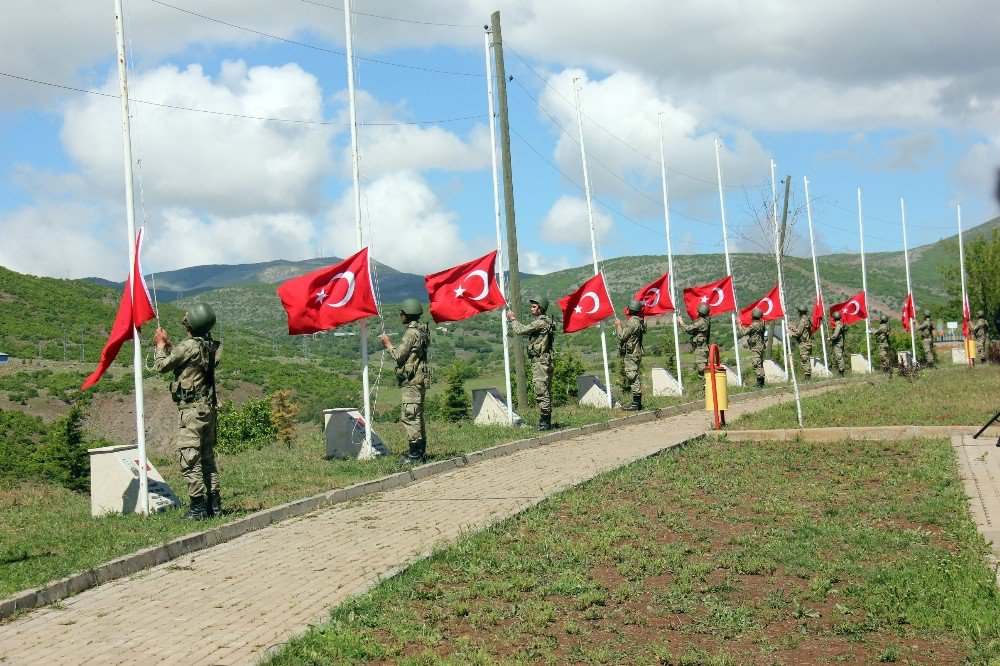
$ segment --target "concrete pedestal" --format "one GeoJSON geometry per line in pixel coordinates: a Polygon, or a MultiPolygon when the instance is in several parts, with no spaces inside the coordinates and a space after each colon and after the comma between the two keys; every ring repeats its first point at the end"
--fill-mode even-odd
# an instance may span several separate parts
{"type": "Polygon", "coordinates": [[[904,367],[913,365],[914,361],[913,357],[911,353],[907,351],[901,351],[897,353],[897,357],[899,366],[904,367]]]}
{"type": "Polygon", "coordinates": [[[871,372],[871,368],[868,362],[867,357],[861,354],[851,354],[850,363],[851,372],[854,374],[862,374],[871,372]]]}
{"type": "Polygon", "coordinates": [[[682,395],[681,387],[677,380],[669,371],[664,368],[658,367],[651,368],[652,376],[652,393],[654,397],[669,396],[677,396],[682,395]]]}
{"type": "Polygon", "coordinates": [[[832,372],[816,357],[811,357],[811,370],[812,368],[811,377],[822,377],[824,378],[832,376],[832,372]]]}
{"type": "MultiPolygon", "coordinates": [[[[478,425],[496,424],[501,425],[508,425],[508,405],[503,395],[495,388],[486,388],[472,390],[474,423],[478,425]]],[[[519,426],[523,425],[523,420],[514,412],[513,417],[513,425],[519,426]]]]}
{"type": "Polygon", "coordinates": [[[784,383],[788,381],[784,371],[784,368],[771,359],[766,359],[763,363],[766,384],[773,384],[784,383]]]}
{"type": "Polygon", "coordinates": [[[383,455],[389,455],[390,451],[376,433],[372,432],[372,451],[370,455],[366,455],[364,450],[366,429],[365,421],[358,410],[351,408],[324,409],[324,426],[326,438],[326,458],[356,459],[368,459],[383,455]]]}
{"type": "MultiPolygon", "coordinates": [[[[123,445],[90,449],[91,489],[91,512],[93,517],[109,514],[126,514],[140,512],[139,493],[139,481],[140,471],[138,457],[138,447],[134,445],[123,445]]],[[[153,513],[181,505],[180,501],[152,464],[147,463],[147,475],[149,495],[149,511],[153,513]]]]}
{"type": "Polygon", "coordinates": [[[953,364],[968,365],[968,357],[964,348],[956,347],[951,350],[951,358],[953,364]]]}
{"type": "MultiPolygon", "coordinates": [[[[601,408],[608,408],[608,389],[595,375],[583,375],[578,378],[578,396],[580,405],[601,408]]],[[[613,399],[612,406],[618,406],[618,401],[613,399]]]]}
{"type": "MultiPolygon", "coordinates": [[[[727,366],[724,363],[723,366],[725,368],[728,386],[740,386],[740,379],[736,372],[732,370],[727,366]]],[[[706,374],[710,374],[708,370],[706,370],[706,374]]]]}

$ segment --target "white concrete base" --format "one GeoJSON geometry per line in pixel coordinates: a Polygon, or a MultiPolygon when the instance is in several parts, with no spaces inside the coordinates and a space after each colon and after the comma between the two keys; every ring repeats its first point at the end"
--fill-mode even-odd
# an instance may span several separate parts
{"type": "MultiPolygon", "coordinates": [[[[726,372],[727,378],[727,386],[740,386],[740,379],[737,373],[724,364],[721,366],[724,367],[726,372]]],[[[706,375],[709,373],[706,369],[706,375]]]]}
{"type": "Polygon", "coordinates": [[[913,365],[914,359],[911,353],[907,351],[901,351],[897,352],[897,356],[898,364],[902,367],[907,367],[913,365]]]}
{"type": "Polygon", "coordinates": [[[369,459],[384,455],[389,455],[390,451],[373,430],[371,435],[372,443],[372,450],[369,455],[365,450],[366,424],[359,411],[352,408],[323,409],[324,417],[324,426],[326,438],[326,458],[355,459],[369,459]]]}
{"type": "Polygon", "coordinates": [[[681,387],[678,381],[669,371],[664,368],[658,367],[651,368],[652,376],[653,397],[672,396],[678,396],[682,395],[681,387]]]}
{"type": "Polygon", "coordinates": [[[851,354],[850,363],[851,372],[855,374],[871,373],[871,368],[866,357],[861,354],[851,354]]]}
{"type": "Polygon", "coordinates": [[[770,359],[766,359],[763,363],[766,384],[771,384],[784,383],[788,381],[787,377],[782,366],[780,366],[774,361],[770,359]]]}
{"type": "Polygon", "coordinates": [[[811,357],[811,377],[832,377],[832,372],[816,357],[811,357]]]}
{"type": "Polygon", "coordinates": [[[960,347],[951,349],[951,356],[953,364],[968,365],[968,359],[965,348],[960,347]]]}
{"type": "MultiPolygon", "coordinates": [[[[503,395],[496,388],[476,389],[472,390],[474,423],[478,425],[509,425],[508,405],[503,395]]],[[[517,414],[513,412],[513,425],[518,426],[523,425],[523,421],[517,414]]]]}
{"type": "MultiPolygon", "coordinates": [[[[578,378],[578,396],[580,405],[601,408],[608,408],[608,389],[595,375],[583,375],[578,378]]],[[[619,401],[613,399],[612,406],[617,406],[619,401]]]]}
{"type": "MultiPolygon", "coordinates": [[[[94,517],[109,514],[126,514],[140,512],[141,508],[138,500],[140,469],[138,459],[138,447],[134,445],[123,445],[90,449],[91,491],[91,512],[94,517]]],[[[180,501],[169,486],[151,463],[147,463],[147,476],[149,495],[149,511],[153,513],[181,505],[180,501]]]]}

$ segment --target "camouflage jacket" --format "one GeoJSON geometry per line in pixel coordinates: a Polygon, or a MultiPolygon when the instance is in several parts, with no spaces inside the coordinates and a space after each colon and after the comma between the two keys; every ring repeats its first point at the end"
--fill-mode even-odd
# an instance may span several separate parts
{"type": "Polygon", "coordinates": [[[934,329],[933,323],[929,319],[924,319],[922,323],[917,326],[917,330],[923,338],[932,338],[934,329]]]}
{"type": "Polygon", "coordinates": [[[621,356],[631,356],[640,360],[643,355],[643,338],[647,328],[644,318],[640,315],[633,315],[628,318],[619,331],[619,352],[621,356]]]}
{"type": "Polygon", "coordinates": [[[890,326],[886,323],[882,323],[873,333],[877,345],[887,347],[890,345],[890,326]]]}
{"type": "Polygon", "coordinates": [[[808,314],[803,314],[797,324],[790,323],[788,327],[790,333],[797,342],[801,343],[806,343],[811,341],[812,337],[812,321],[808,314]]]}
{"type": "Polygon", "coordinates": [[[528,324],[523,324],[515,320],[511,322],[513,332],[517,335],[526,336],[528,340],[527,347],[527,354],[529,358],[536,358],[552,352],[555,329],[555,325],[547,314],[541,314],[528,324]]]}
{"type": "Polygon", "coordinates": [[[740,327],[740,335],[747,337],[747,344],[748,348],[754,351],[762,351],[765,347],[765,341],[764,343],[766,324],[762,321],[753,321],[749,327],[740,327]]]}
{"type": "Polygon", "coordinates": [[[694,347],[706,347],[709,345],[711,324],[709,317],[698,317],[689,324],[680,322],[685,332],[691,335],[691,342],[694,347]]]}
{"type": "Polygon", "coordinates": [[[979,318],[977,321],[970,325],[970,331],[974,338],[984,340],[988,339],[989,335],[988,323],[985,318],[979,318]]]}
{"type": "Polygon", "coordinates": [[[430,380],[427,359],[429,343],[429,330],[427,325],[416,321],[411,321],[406,328],[399,344],[394,347],[387,348],[388,352],[396,362],[396,375],[401,387],[418,387],[428,385],[430,380]]]}
{"type": "Polygon", "coordinates": [[[154,370],[161,373],[173,371],[175,379],[170,385],[171,394],[175,402],[180,406],[199,404],[211,406],[214,387],[214,357],[218,344],[209,338],[187,337],[172,348],[169,352],[164,348],[157,348],[154,357],[154,370]]]}
{"type": "Polygon", "coordinates": [[[847,329],[846,325],[839,321],[835,323],[830,336],[829,341],[832,345],[843,345],[846,341],[846,333],[847,329]]]}

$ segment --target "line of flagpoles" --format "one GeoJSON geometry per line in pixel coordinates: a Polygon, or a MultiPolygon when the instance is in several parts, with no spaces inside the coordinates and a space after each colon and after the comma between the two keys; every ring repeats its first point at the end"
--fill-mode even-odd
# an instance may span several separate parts
{"type": "MultiPolygon", "coordinates": [[[[371,405],[369,377],[367,334],[364,318],[379,313],[369,273],[370,261],[362,234],[360,172],[354,77],[354,63],[350,0],[345,0],[346,63],[347,67],[349,105],[351,124],[352,167],[354,193],[356,237],[358,254],[333,267],[288,281],[278,291],[289,314],[289,333],[320,330],[360,319],[361,356],[365,427],[365,440],[360,458],[374,457],[371,429],[367,426],[371,421],[371,405]],[[349,302],[356,289],[364,302],[352,310],[349,318],[327,312],[323,306],[342,307],[349,302]],[[346,285],[346,296],[332,303],[325,302],[327,298],[332,299],[334,284],[342,280],[346,285]],[[304,308],[296,313],[306,318],[293,325],[293,314],[286,297],[292,301],[299,299],[302,303],[292,302],[292,306],[304,308]],[[359,281],[360,273],[367,282],[359,281]],[[305,312],[312,307],[316,312],[305,312]],[[353,271],[343,267],[349,264],[353,271]],[[332,292],[326,294],[327,286],[332,292]]],[[[139,506],[143,514],[149,513],[147,468],[148,464],[145,443],[144,412],[142,384],[141,340],[139,326],[151,317],[139,312],[144,303],[137,302],[145,290],[142,274],[138,271],[140,246],[137,241],[132,171],[132,159],[124,31],[122,19],[122,0],[114,0],[123,136],[126,212],[128,228],[130,270],[128,284],[119,317],[124,313],[130,325],[133,344],[133,366],[135,386],[136,420],[139,480],[139,506]]],[[[584,133],[581,91],[578,79],[574,79],[578,131],[588,216],[594,274],[580,289],[560,300],[560,306],[564,308],[564,330],[571,332],[596,324],[600,329],[603,366],[609,407],[613,406],[613,399],[604,320],[615,312],[603,273],[599,264],[584,133]],[[568,320],[578,314],[582,315],[584,324],[573,323],[580,328],[571,328],[568,320]],[[582,305],[592,296],[593,308],[585,312],[582,305]]],[[[489,107],[494,209],[497,245],[496,252],[462,266],[427,277],[429,293],[432,278],[472,265],[484,265],[487,259],[492,275],[484,279],[482,293],[476,301],[483,299],[490,292],[492,281],[497,280],[501,303],[488,309],[501,308],[501,336],[503,341],[504,369],[509,424],[514,424],[508,324],[506,316],[507,292],[504,270],[503,238],[505,230],[501,220],[501,202],[499,188],[495,109],[491,60],[493,46],[492,33],[488,30],[484,37],[488,103],[489,107]]],[[[661,297],[661,288],[652,289],[653,285],[666,286],[670,308],[662,311],[671,312],[678,388],[684,394],[677,312],[674,306],[676,302],[668,187],[663,133],[662,112],[657,117],[668,270],[667,274],[650,285],[647,292],[639,291],[635,300],[642,300],[654,292],[658,304],[661,297]]],[[[742,374],[738,340],[736,296],[732,280],[733,272],[729,248],[720,151],[722,143],[715,137],[715,150],[723,243],[727,277],[715,283],[684,289],[685,300],[690,313],[692,303],[688,302],[689,295],[712,294],[719,293],[719,297],[712,305],[717,305],[727,298],[731,298],[731,306],[727,311],[731,312],[731,318],[738,379],[742,386],[742,374]],[[720,286],[726,284],[730,292],[727,296],[720,286]]],[[[788,335],[788,318],[782,266],[783,238],[779,230],[777,182],[775,178],[776,163],[771,159],[772,190],[772,213],[769,217],[773,221],[777,284],[782,336],[782,352],[786,378],[790,377],[795,391],[799,424],[803,423],[797,380],[791,356],[791,342],[788,335]]],[[[857,191],[862,281],[862,292],[854,298],[830,307],[831,314],[836,308],[865,321],[868,371],[872,372],[869,316],[867,309],[867,274],[865,261],[862,198],[860,186],[857,191]],[[852,314],[849,306],[853,304],[857,306],[852,314]]],[[[828,367],[825,333],[822,319],[826,316],[816,253],[808,178],[804,178],[806,209],[815,291],[815,300],[812,317],[814,331],[820,330],[823,351],[823,364],[828,367]]],[[[905,203],[901,198],[900,203],[903,234],[904,260],[906,276],[907,295],[903,310],[903,326],[910,332],[913,356],[916,357],[916,342],[914,328],[915,307],[910,277],[908,245],[906,231],[905,203]]],[[[957,206],[961,292],[963,312],[963,333],[968,338],[969,307],[966,289],[961,212],[961,207],[957,206]]],[[[106,368],[104,357],[113,346],[110,339],[102,358],[102,365],[87,382],[95,381],[106,368]]],[[[463,282],[466,277],[486,271],[478,270],[466,274],[459,282],[446,283],[450,286],[459,285],[455,298],[463,294],[463,282]]],[[[784,216],[787,216],[790,179],[786,179],[784,216]]],[[[145,307],[152,312],[146,292],[145,307]]],[[[117,351],[116,347],[107,361],[109,365],[117,351]]],[[[770,299],[764,296],[751,307],[770,299]]],[[[469,316],[488,310],[478,310],[464,316],[469,316]]],[[[701,302],[707,302],[708,298],[702,295],[701,302]]]]}

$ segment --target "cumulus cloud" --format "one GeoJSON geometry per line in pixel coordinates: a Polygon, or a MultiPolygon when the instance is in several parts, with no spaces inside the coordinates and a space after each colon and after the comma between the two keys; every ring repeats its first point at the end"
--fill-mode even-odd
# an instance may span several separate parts
{"type": "MultiPolygon", "coordinates": [[[[581,250],[590,248],[589,220],[586,201],[582,198],[563,195],[553,205],[540,223],[539,234],[542,238],[553,243],[571,245],[581,250]]],[[[595,208],[593,214],[595,234],[598,243],[606,239],[611,231],[613,223],[609,215],[595,208]]]]}
{"type": "Polygon", "coordinates": [[[21,273],[67,278],[97,276],[121,281],[128,273],[128,243],[124,225],[119,229],[111,229],[105,222],[108,212],[96,206],[72,202],[55,202],[42,205],[26,207],[0,216],[0,265],[21,273]]]}
{"type": "Polygon", "coordinates": [[[537,275],[541,275],[565,269],[571,266],[569,259],[565,256],[554,257],[545,255],[535,251],[518,251],[519,267],[522,272],[537,275]]]}

